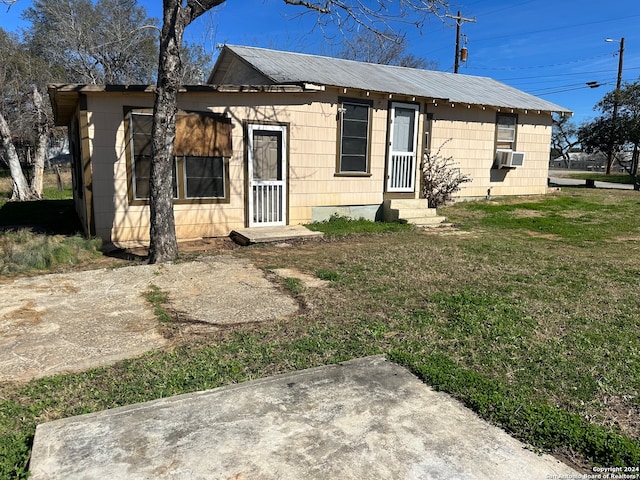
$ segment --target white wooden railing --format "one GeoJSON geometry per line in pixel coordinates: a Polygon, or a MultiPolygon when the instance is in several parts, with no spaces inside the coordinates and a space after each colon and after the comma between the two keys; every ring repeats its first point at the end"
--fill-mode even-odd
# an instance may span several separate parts
{"type": "Polygon", "coordinates": [[[405,154],[392,154],[389,168],[388,191],[393,192],[414,192],[415,170],[415,157],[413,153],[405,154]]]}
{"type": "Polygon", "coordinates": [[[252,209],[251,216],[254,225],[279,225],[284,224],[284,213],[285,209],[284,200],[284,186],[282,181],[261,181],[252,185],[252,209]]]}

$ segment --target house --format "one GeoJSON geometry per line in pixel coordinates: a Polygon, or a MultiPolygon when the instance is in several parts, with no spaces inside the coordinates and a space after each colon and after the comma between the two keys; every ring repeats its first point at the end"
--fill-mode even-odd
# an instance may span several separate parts
{"type": "MultiPolygon", "coordinates": [[[[382,204],[401,201],[420,208],[420,171],[424,153],[432,150],[453,158],[461,170],[473,179],[458,193],[461,198],[508,195],[536,195],[546,193],[552,113],[570,114],[569,110],[488,78],[381,65],[271,50],[227,45],[223,48],[206,85],[184,87],[179,94],[174,172],[174,207],[178,240],[227,235],[235,228],[274,225],[295,225],[328,218],[333,213],[374,219],[382,217],[382,204]]],[[[76,208],[87,233],[122,247],[149,241],[149,184],[151,115],[154,98],[154,86],[55,84],[48,88],[58,125],[69,126],[76,208]]]]}

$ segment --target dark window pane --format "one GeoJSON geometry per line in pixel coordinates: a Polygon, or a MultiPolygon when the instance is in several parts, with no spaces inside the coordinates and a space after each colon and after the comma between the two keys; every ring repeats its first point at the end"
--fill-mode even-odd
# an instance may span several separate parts
{"type": "Polygon", "coordinates": [[[340,171],[345,172],[366,172],[369,140],[369,106],[362,104],[355,104],[343,101],[342,106],[344,110],[342,114],[340,160],[340,171]]]}
{"type": "Polygon", "coordinates": [[[135,132],[142,133],[146,133],[151,134],[152,128],[152,115],[148,114],[132,113],[131,116],[131,120],[133,124],[133,128],[135,132]]]}
{"type": "Polygon", "coordinates": [[[131,119],[133,138],[134,155],[151,155],[152,115],[136,114],[131,113],[131,119]]]}
{"type": "Polygon", "coordinates": [[[353,155],[353,154],[365,156],[367,149],[367,138],[344,138],[343,141],[342,151],[343,155],[353,155]]]}
{"type": "Polygon", "coordinates": [[[347,155],[343,155],[341,161],[341,172],[366,172],[366,156],[347,155]]]}
{"type": "Polygon", "coordinates": [[[186,198],[224,198],[225,194],[224,177],[224,161],[222,157],[196,157],[190,156],[185,158],[186,192],[186,198]]]}
{"type": "Polygon", "coordinates": [[[134,161],[135,190],[134,195],[136,199],[145,199],[149,197],[149,187],[150,175],[151,159],[147,156],[136,156],[134,161]]]}
{"type": "Polygon", "coordinates": [[[357,137],[366,138],[368,133],[368,123],[360,121],[349,121],[345,120],[343,123],[343,136],[357,137]]]}
{"type": "Polygon", "coordinates": [[[207,198],[212,197],[219,198],[224,197],[224,183],[222,178],[187,178],[186,188],[188,193],[188,198],[207,198]]]}
{"type": "Polygon", "coordinates": [[[347,103],[343,103],[343,108],[347,110],[344,114],[344,119],[352,119],[359,120],[368,121],[369,109],[368,105],[353,104],[347,103]]]}

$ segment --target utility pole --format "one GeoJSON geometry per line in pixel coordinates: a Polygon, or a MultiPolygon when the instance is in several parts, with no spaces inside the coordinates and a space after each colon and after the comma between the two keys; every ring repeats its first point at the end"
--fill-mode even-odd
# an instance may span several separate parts
{"type": "MultiPolygon", "coordinates": [[[[613,161],[613,153],[614,141],[613,134],[615,131],[617,119],[618,107],[623,71],[623,66],[624,44],[625,40],[623,36],[619,42],[619,57],[616,89],[614,93],[614,100],[612,116],[612,137],[607,157],[606,174],[610,174],[613,161]]],[[[612,39],[605,39],[606,42],[616,42],[612,39]]]]}
{"type": "Polygon", "coordinates": [[[456,43],[455,50],[454,73],[457,74],[459,69],[460,43],[460,35],[461,25],[463,21],[474,23],[476,22],[475,18],[465,18],[461,16],[461,11],[457,11],[457,16],[455,16],[448,14],[444,17],[455,19],[456,21],[456,43]]]}

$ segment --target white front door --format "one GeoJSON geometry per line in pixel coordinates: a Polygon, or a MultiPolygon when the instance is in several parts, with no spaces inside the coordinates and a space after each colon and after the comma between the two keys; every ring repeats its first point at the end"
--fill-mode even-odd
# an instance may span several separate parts
{"type": "Polygon", "coordinates": [[[286,173],[287,169],[286,146],[286,126],[260,125],[248,125],[248,142],[249,212],[249,227],[286,225],[286,173]]]}
{"type": "Polygon", "coordinates": [[[417,139],[419,106],[414,104],[392,103],[391,107],[390,142],[388,156],[388,165],[387,192],[413,192],[415,187],[417,150],[417,139]]]}

